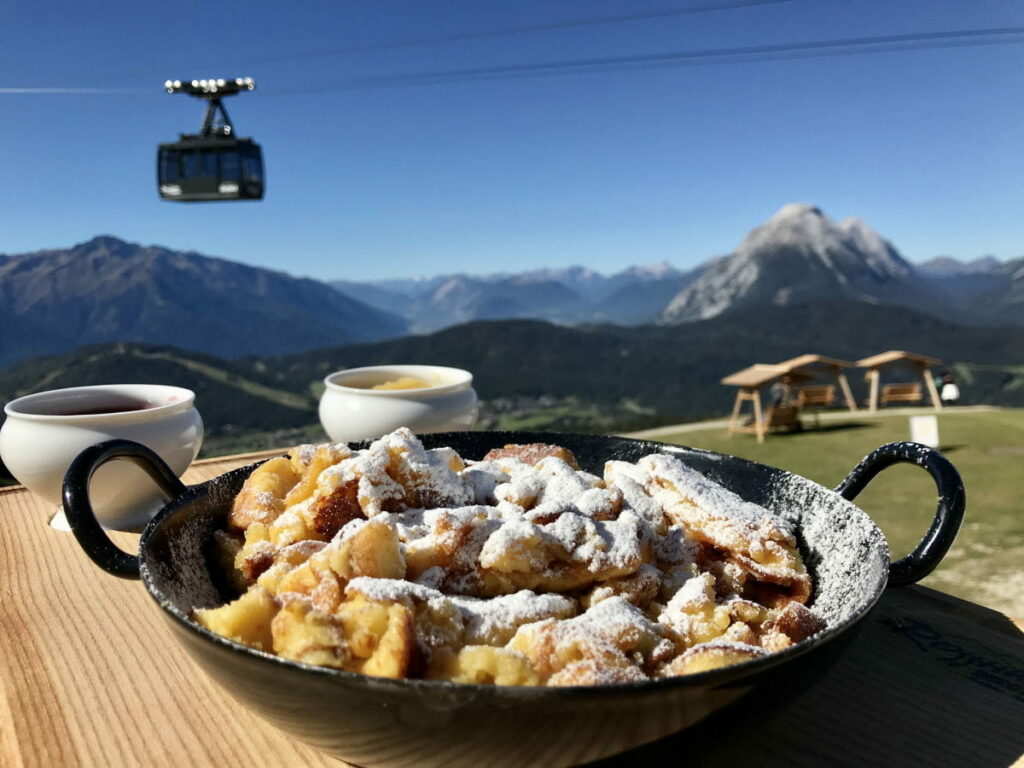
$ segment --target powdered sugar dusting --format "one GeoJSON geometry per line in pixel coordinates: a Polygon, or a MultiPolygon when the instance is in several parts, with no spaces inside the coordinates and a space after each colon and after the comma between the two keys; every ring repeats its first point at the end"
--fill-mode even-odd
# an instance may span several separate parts
{"type": "Polygon", "coordinates": [[[648,474],[638,469],[636,465],[621,461],[608,461],[605,466],[605,480],[608,485],[617,488],[622,495],[624,506],[634,511],[646,520],[660,532],[668,526],[663,507],[651,497],[643,487],[648,478],[648,474]]]}
{"type": "Polygon", "coordinates": [[[495,462],[471,462],[467,468],[461,473],[461,479],[473,492],[475,503],[483,505],[496,505],[498,501],[496,490],[498,486],[509,482],[512,477],[495,462]]]}
{"type": "Polygon", "coordinates": [[[687,650],[683,655],[685,657],[713,653],[739,653],[747,656],[756,657],[767,655],[767,651],[761,647],[734,641],[718,639],[698,644],[687,650]]]}
{"type": "Polygon", "coordinates": [[[646,479],[647,491],[669,509],[681,506],[680,513],[684,518],[691,514],[700,515],[702,530],[712,537],[716,544],[732,550],[744,550],[748,540],[770,539],[776,528],[789,541],[793,541],[793,527],[787,521],[770,518],[765,508],[744,499],[678,460],[662,454],[653,454],[637,461],[637,467],[650,473],[646,479]]]}
{"type": "MultiPolygon", "coordinates": [[[[636,607],[622,597],[614,596],[598,603],[574,618],[548,625],[544,627],[551,636],[556,647],[569,647],[577,644],[602,643],[614,648],[624,645],[638,645],[646,639],[662,637],[662,630],[636,607]]],[[[527,631],[532,626],[527,624],[527,631]]]]}
{"type": "Polygon", "coordinates": [[[888,547],[884,535],[862,510],[835,494],[800,477],[787,473],[780,473],[770,490],[768,506],[776,510],[800,531],[804,552],[804,561],[813,577],[814,591],[810,604],[812,611],[829,627],[834,627],[864,610],[881,588],[887,573],[888,547]]]}
{"type": "Polygon", "coordinates": [[[573,616],[577,610],[575,601],[559,594],[537,594],[527,589],[516,593],[487,599],[453,596],[448,599],[459,609],[464,621],[466,642],[472,644],[502,644],[508,640],[519,626],[549,618],[565,618],[573,616]]]}
{"type": "Polygon", "coordinates": [[[418,584],[404,580],[367,577],[357,577],[350,580],[345,589],[345,594],[350,595],[358,593],[370,600],[382,602],[391,602],[417,600],[425,601],[430,599],[444,597],[440,591],[418,584]]]}

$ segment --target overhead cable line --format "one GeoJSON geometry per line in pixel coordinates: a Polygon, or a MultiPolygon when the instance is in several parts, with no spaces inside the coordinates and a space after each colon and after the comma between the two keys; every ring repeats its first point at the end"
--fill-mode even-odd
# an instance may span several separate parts
{"type": "Polygon", "coordinates": [[[532,77],[538,77],[638,69],[662,68],[807,58],[841,55],[861,55],[956,47],[973,47],[1024,43],[1024,27],[1003,27],[996,28],[864,37],[806,42],[683,51],[492,66],[350,78],[303,87],[271,88],[263,92],[268,95],[286,95],[328,91],[345,91],[440,84],[457,82],[532,77]]]}
{"type": "Polygon", "coordinates": [[[794,0],[726,0],[724,1],[619,14],[581,18],[545,23],[462,32],[444,33],[357,44],[294,54],[283,54],[252,59],[237,63],[246,66],[265,63],[275,63],[328,57],[338,55],[458,42],[566,29],[641,21],[729,10],[783,4],[794,0]]]}
{"type": "MultiPolygon", "coordinates": [[[[282,96],[331,91],[335,92],[430,85],[449,83],[623,71],[815,58],[846,55],[868,55],[906,51],[1022,44],[1024,40],[1024,27],[999,27],[825,40],[726,48],[698,49],[670,52],[477,67],[426,72],[415,72],[348,78],[308,85],[263,89],[263,94],[282,96]]],[[[150,93],[139,89],[95,88],[0,88],[0,94],[85,94],[150,93]]]]}
{"type": "MultiPolygon", "coordinates": [[[[696,5],[691,4],[631,13],[584,17],[544,23],[492,28],[472,31],[441,33],[367,42],[310,51],[277,54],[225,63],[202,64],[197,68],[205,71],[247,68],[255,65],[309,60],[343,55],[468,41],[595,26],[634,22],[790,3],[795,0],[717,0],[696,5]]],[[[150,74],[161,76],[167,71],[166,67],[159,71],[143,72],[138,70],[96,76],[117,78],[146,76],[150,74]]]]}

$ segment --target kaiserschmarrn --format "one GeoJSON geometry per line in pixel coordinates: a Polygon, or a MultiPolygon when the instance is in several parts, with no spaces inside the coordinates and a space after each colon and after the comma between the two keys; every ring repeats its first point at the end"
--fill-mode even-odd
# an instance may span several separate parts
{"type": "Polygon", "coordinates": [[[813,588],[791,528],[764,508],[745,501],[672,456],[655,453],[632,463],[608,460],[600,477],[581,470],[569,450],[546,445],[505,446],[474,462],[448,448],[427,449],[404,427],[355,452],[344,444],[305,445],[259,466],[247,479],[230,512],[227,529],[215,535],[216,557],[240,597],[224,606],[194,611],[197,622],[222,636],[287,659],[375,676],[435,679],[478,684],[571,686],[615,683],[695,673],[749,660],[787,647],[821,630],[822,623],[807,606],[813,588]]]}

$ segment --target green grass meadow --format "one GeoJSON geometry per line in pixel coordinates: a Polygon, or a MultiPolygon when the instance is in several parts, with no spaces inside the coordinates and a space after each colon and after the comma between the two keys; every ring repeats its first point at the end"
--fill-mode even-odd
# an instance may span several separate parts
{"type": "MultiPolygon", "coordinates": [[[[964,524],[956,543],[937,570],[922,582],[928,586],[987,606],[1016,617],[1024,617],[1024,410],[995,409],[991,410],[944,412],[938,415],[939,433],[943,451],[961,474],[967,493],[967,509],[964,524]]],[[[820,421],[820,428],[815,428],[813,416],[804,416],[805,431],[771,435],[763,445],[747,434],[728,437],[723,426],[661,435],[654,439],[711,450],[790,470],[833,489],[862,458],[883,443],[911,439],[908,415],[852,413],[848,419],[820,421]]],[[[855,501],[869,513],[887,536],[894,560],[911,550],[927,529],[933,515],[936,495],[933,480],[918,467],[900,464],[881,473],[855,501]]]]}

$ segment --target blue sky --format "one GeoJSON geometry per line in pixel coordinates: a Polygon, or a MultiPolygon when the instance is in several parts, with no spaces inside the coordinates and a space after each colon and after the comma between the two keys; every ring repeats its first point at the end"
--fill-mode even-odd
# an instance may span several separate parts
{"type": "Polygon", "coordinates": [[[1024,255],[1024,44],[923,50],[353,90],[334,90],[345,79],[552,61],[952,30],[1024,26],[1024,4],[1007,0],[863,0],[792,0],[659,18],[313,57],[319,51],[405,39],[539,25],[642,11],[726,4],[730,0],[454,0],[443,2],[396,0],[146,4],[60,0],[52,4],[8,3],[0,6],[0,88],[53,87],[113,89],[110,94],[0,95],[0,253],[70,246],[99,234],[186,249],[321,279],[370,279],[464,271],[479,273],[583,264],[606,272],[663,259],[682,268],[733,249],[746,232],[787,202],[814,202],[835,219],[859,215],[914,261],[946,253],[965,259],[989,253],[1004,259],[1024,255]],[[261,203],[177,204],[159,201],[154,176],[156,145],[199,127],[201,103],[162,91],[164,79],[253,76],[259,88],[226,102],[238,132],[262,143],[267,167],[268,195],[261,203]]]}

